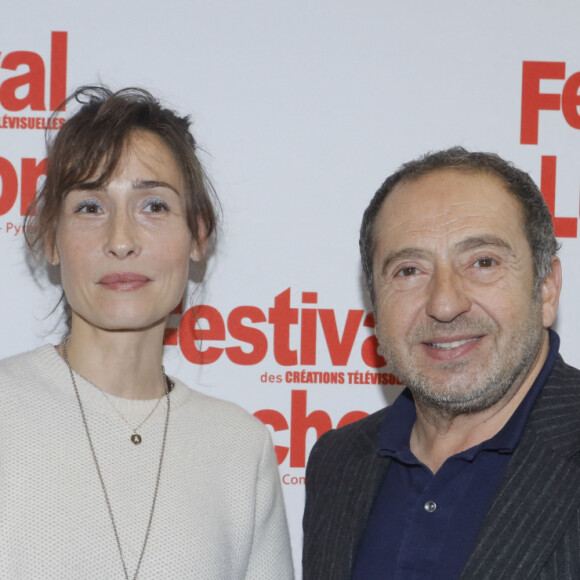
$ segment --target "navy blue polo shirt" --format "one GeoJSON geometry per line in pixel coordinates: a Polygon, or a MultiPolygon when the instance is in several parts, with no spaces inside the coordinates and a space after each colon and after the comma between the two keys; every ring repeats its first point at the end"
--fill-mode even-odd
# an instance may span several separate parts
{"type": "Polygon", "coordinates": [[[372,509],[358,549],[352,577],[356,580],[393,579],[401,580],[458,579],[468,559],[480,527],[509,460],[520,439],[532,408],[556,361],[559,347],[559,336],[550,330],[550,349],[546,360],[532,387],[504,427],[493,437],[474,447],[448,458],[435,475],[423,464],[416,459],[410,449],[410,434],[416,418],[415,407],[409,391],[405,390],[397,399],[382,423],[379,438],[379,454],[392,459],[372,509]]]}

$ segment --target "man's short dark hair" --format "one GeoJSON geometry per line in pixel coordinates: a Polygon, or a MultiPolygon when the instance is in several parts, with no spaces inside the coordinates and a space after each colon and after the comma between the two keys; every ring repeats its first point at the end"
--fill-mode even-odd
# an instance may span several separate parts
{"type": "Polygon", "coordinates": [[[551,215],[540,190],[528,174],[495,154],[484,152],[471,152],[462,147],[457,146],[449,149],[430,153],[402,165],[397,171],[387,178],[378,190],[365,211],[361,226],[359,243],[365,282],[374,307],[375,303],[373,264],[375,245],[375,235],[374,228],[377,216],[386,197],[398,183],[410,182],[435,171],[445,169],[453,169],[465,172],[484,173],[499,177],[507,188],[517,200],[522,210],[525,234],[532,252],[534,268],[535,291],[538,292],[542,282],[550,271],[553,256],[557,254],[560,246],[555,237],[551,215]]]}

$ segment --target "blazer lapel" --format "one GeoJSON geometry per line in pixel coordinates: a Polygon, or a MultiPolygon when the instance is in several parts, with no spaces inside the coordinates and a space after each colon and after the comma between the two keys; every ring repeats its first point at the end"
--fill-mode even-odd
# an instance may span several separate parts
{"type": "Polygon", "coordinates": [[[559,359],[532,412],[521,440],[509,463],[497,493],[484,520],[475,546],[461,577],[466,579],[491,578],[535,578],[546,562],[580,504],[580,466],[576,455],[580,449],[580,401],[577,393],[580,386],[580,372],[566,365],[559,359]]]}
{"type": "Polygon", "coordinates": [[[339,577],[350,578],[360,540],[364,532],[370,511],[383,479],[390,460],[378,454],[375,443],[374,453],[370,456],[358,456],[352,459],[351,469],[357,474],[343,494],[339,497],[339,501],[343,501],[343,506],[340,510],[343,522],[341,526],[345,533],[337,536],[336,554],[344,561],[343,568],[346,574],[339,577]]]}
{"type": "Polygon", "coordinates": [[[364,530],[370,510],[389,463],[387,458],[379,456],[377,445],[381,413],[371,418],[371,423],[360,422],[340,429],[329,438],[323,437],[314,448],[309,462],[314,464],[313,469],[307,472],[307,489],[310,481],[311,489],[307,492],[304,522],[304,580],[345,580],[350,578],[358,544],[364,530]]]}

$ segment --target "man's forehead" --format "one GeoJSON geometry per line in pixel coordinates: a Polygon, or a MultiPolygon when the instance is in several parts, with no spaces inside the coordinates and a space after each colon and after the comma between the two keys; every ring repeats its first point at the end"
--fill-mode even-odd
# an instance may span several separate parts
{"type": "Polygon", "coordinates": [[[403,243],[403,238],[408,241],[416,229],[423,234],[433,227],[433,235],[447,231],[460,232],[462,236],[469,235],[471,227],[479,233],[501,229],[507,234],[511,232],[518,236],[524,233],[524,217],[520,202],[507,187],[501,178],[490,172],[452,169],[437,169],[412,179],[407,179],[397,184],[386,198],[378,214],[374,230],[374,243],[389,241],[389,245],[403,243]]]}
{"type": "Polygon", "coordinates": [[[476,182],[487,181],[490,187],[496,187],[503,190],[508,195],[514,195],[510,192],[505,179],[493,171],[482,168],[460,167],[441,167],[416,175],[412,175],[405,177],[395,184],[390,193],[385,199],[401,189],[426,181],[433,183],[443,182],[450,178],[456,177],[467,182],[471,181],[476,182]]]}
{"type": "Polygon", "coordinates": [[[379,216],[386,218],[392,213],[405,213],[407,209],[413,209],[416,214],[427,216],[433,211],[440,211],[455,204],[469,208],[471,206],[478,208],[482,211],[497,209],[501,206],[502,211],[511,210],[521,218],[523,214],[520,200],[511,192],[503,179],[494,173],[482,170],[457,168],[440,168],[421,175],[403,179],[393,187],[392,191],[387,195],[379,211],[379,216]]]}

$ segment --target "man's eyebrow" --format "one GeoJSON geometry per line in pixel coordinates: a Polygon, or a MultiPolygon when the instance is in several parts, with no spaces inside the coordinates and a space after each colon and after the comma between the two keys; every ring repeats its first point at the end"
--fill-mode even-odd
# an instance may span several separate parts
{"type": "Polygon", "coordinates": [[[166,182],[154,180],[134,180],[132,184],[133,189],[141,190],[142,189],[167,188],[174,192],[179,196],[180,194],[176,188],[170,184],[166,182]]]}
{"type": "Polygon", "coordinates": [[[383,276],[391,264],[396,261],[415,259],[424,259],[431,255],[429,252],[420,248],[413,247],[409,247],[397,251],[391,252],[387,255],[383,261],[380,272],[383,276]]]}
{"type": "MultiPolygon", "coordinates": [[[[511,245],[501,237],[493,235],[482,235],[480,236],[473,236],[460,241],[455,248],[460,253],[479,249],[490,248],[497,248],[505,250],[512,256],[514,251],[511,245]]],[[[393,262],[404,260],[423,259],[428,259],[432,254],[426,250],[415,247],[409,247],[397,251],[389,252],[383,261],[380,272],[383,276],[393,262]]]]}
{"type": "Polygon", "coordinates": [[[467,252],[473,250],[488,248],[496,248],[506,250],[511,255],[515,254],[511,245],[504,239],[498,236],[492,235],[482,235],[480,236],[473,236],[460,241],[456,246],[456,250],[460,252],[467,252]]]}

